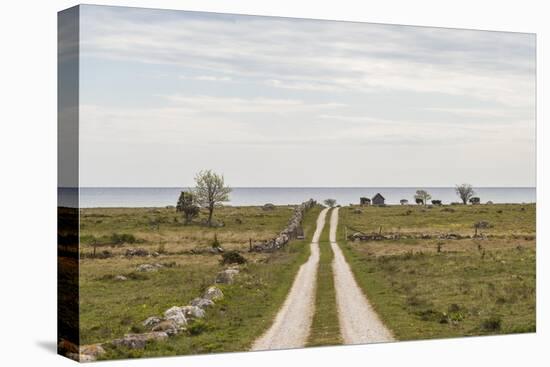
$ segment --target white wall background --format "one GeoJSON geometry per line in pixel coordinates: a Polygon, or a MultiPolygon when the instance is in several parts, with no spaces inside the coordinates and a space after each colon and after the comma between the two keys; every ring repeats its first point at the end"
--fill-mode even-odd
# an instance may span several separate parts
{"type": "MultiPolygon", "coordinates": [[[[0,12],[0,93],[1,98],[0,119],[0,175],[1,179],[0,238],[0,326],[0,365],[67,365],[74,363],[55,355],[56,323],[56,169],[56,11],[78,4],[72,1],[50,0],[46,1],[17,1],[3,2],[0,12]]],[[[544,117],[543,110],[549,103],[543,89],[550,84],[543,62],[548,65],[550,32],[544,2],[531,0],[516,1],[478,0],[447,1],[429,0],[358,1],[344,0],[327,2],[299,0],[256,1],[252,0],[163,0],[135,1],[98,1],[97,4],[135,6],[358,21],[529,32],[538,33],[538,178],[538,283],[537,287],[538,331],[536,335],[489,337],[363,346],[322,348],[277,352],[243,353],[142,360],[131,361],[135,366],[259,366],[302,365],[306,366],[357,365],[395,365],[399,364],[433,366],[497,365],[501,366],[542,365],[548,362],[549,354],[544,348],[549,337],[548,286],[543,282],[550,278],[548,267],[548,230],[540,224],[549,220],[544,184],[549,173],[542,168],[548,152],[543,153],[543,140],[549,141],[547,131],[543,126],[544,117]]],[[[102,366],[127,365],[126,361],[101,363],[102,366]]]]}

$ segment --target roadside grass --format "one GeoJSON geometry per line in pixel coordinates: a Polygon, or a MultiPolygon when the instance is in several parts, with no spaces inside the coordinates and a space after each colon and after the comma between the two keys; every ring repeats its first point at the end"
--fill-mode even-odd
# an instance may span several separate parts
{"type": "MultiPolygon", "coordinates": [[[[491,230],[498,237],[484,240],[435,240],[350,242],[344,239],[343,228],[355,214],[349,212],[340,218],[339,236],[341,247],[359,284],[382,319],[398,340],[406,340],[531,332],[536,331],[536,251],[534,239],[517,238],[513,236],[519,231],[534,234],[534,213],[527,219],[521,209],[524,205],[506,205],[503,213],[508,211],[519,217],[511,229],[504,226],[504,222],[483,216],[496,224],[491,230]]],[[[420,211],[408,215],[409,225],[420,222],[427,232],[441,230],[444,220],[420,211]],[[430,217],[435,223],[431,226],[430,217]]],[[[383,223],[388,218],[383,211],[392,208],[375,208],[363,216],[363,222],[353,219],[353,223],[367,228],[375,223],[383,223]]],[[[467,222],[480,219],[477,207],[467,206],[454,221],[464,229],[467,222]],[[465,213],[469,209],[474,213],[465,213]]]]}
{"type": "Polygon", "coordinates": [[[91,208],[81,209],[80,219],[81,251],[91,252],[93,245],[110,248],[113,253],[122,253],[127,246],[144,248],[154,252],[161,244],[166,252],[178,254],[195,249],[208,248],[216,235],[225,248],[231,250],[247,250],[249,238],[256,241],[272,238],[285,226],[293,212],[293,206],[277,206],[270,210],[265,210],[260,206],[253,206],[237,207],[226,206],[215,209],[214,220],[218,223],[224,223],[219,227],[209,227],[201,223],[208,215],[203,209],[200,215],[192,224],[184,225],[182,215],[176,212],[174,208],[91,208]]]}
{"type": "MultiPolygon", "coordinates": [[[[132,332],[144,332],[141,324],[147,317],[161,314],[165,310],[175,305],[182,306],[201,294],[204,289],[213,283],[216,272],[223,268],[219,263],[221,255],[170,255],[156,258],[155,262],[170,264],[154,273],[134,273],[133,269],[139,264],[151,260],[117,257],[104,260],[82,260],[81,281],[81,335],[83,344],[108,341],[132,332]],[[116,281],[111,277],[115,274],[129,275],[127,281],[116,281]]],[[[250,261],[241,267],[241,271],[234,284],[221,286],[226,298],[207,311],[207,319],[190,332],[172,337],[166,341],[157,343],[152,342],[143,350],[109,347],[102,359],[112,359],[238,351],[247,350],[257,338],[269,327],[288,292],[297,271],[309,256],[309,245],[321,207],[315,207],[308,211],[303,223],[307,240],[291,242],[284,250],[269,254],[244,254],[250,261]]]]}
{"type": "Polygon", "coordinates": [[[340,217],[345,219],[347,226],[365,232],[378,232],[381,226],[382,233],[445,233],[474,234],[474,223],[481,221],[487,221],[491,227],[481,230],[484,234],[493,235],[514,235],[523,236],[536,234],[536,204],[495,204],[483,205],[446,205],[442,206],[392,205],[381,207],[372,206],[362,207],[356,206],[340,208],[340,217]]]}
{"type": "Polygon", "coordinates": [[[329,237],[330,221],[331,209],[327,214],[327,220],[319,241],[320,253],[320,257],[317,278],[316,298],[315,305],[315,311],[309,336],[307,346],[321,346],[342,344],[339,322],[332,265],[334,255],[330,245],[329,237]]]}

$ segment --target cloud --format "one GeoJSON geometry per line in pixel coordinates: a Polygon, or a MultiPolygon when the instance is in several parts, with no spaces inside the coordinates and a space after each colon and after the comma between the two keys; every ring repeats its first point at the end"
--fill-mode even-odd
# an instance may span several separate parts
{"type": "Polygon", "coordinates": [[[523,34],[369,24],[226,15],[200,13],[91,7],[85,6],[83,12],[82,52],[84,56],[126,60],[134,62],[177,65],[182,67],[199,68],[208,73],[203,80],[215,81],[221,78],[256,80],[271,87],[311,91],[348,91],[371,92],[382,89],[403,90],[421,93],[442,93],[474,97],[482,100],[515,106],[529,106],[533,104],[534,86],[534,35],[523,34]],[[214,76],[222,70],[226,76],[214,76]]]}
{"type": "MultiPolygon", "coordinates": [[[[441,182],[452,176],[475,174],[470,167],[487,166],[485,181],[498,185],[534,179],[535,36],[529,34],[475,31],[342,22],[90,6],[81,7],[81,44],[82,72],[80,118],[82,161],[96,168],[85,176],[95,182],[109,181],[112,175],[138,186],[150,179],[138,162],[148,162],[157,175],[155,182],[173,182],[174,166],[207,166],[240,173],[242,183],[253,179],[253,172],[261,172],[262,182],[278,182],[284,179],[271,165],[294,173],[296,183],[309,181],[299,175],[306,166],[319,166],[330,161],[342,174],[338,176],[350,186],[361,174],[366,183],[373,179],[367,169],[357,173],[356,160],[388,168],[403,162],[412,172],[424,167],[441,167],[423,175],[426,181],[441,182]],[[133,166],[132,177],[118,170],[121,165],[133,166]],[[356,172],[358,176],[348,177],[344,172],[356,172]]],[[[404,185],[415,179],[404,174],[396,185],[404,185]]],[[[395,170],[389,169],[383,182],[393,181],[395,170]]]]}

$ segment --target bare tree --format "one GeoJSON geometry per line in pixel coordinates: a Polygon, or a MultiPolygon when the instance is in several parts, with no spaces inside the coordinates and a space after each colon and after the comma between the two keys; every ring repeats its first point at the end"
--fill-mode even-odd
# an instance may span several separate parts
{"type": "Polygon", "coordinates": [[[198,173],[195,178],[196,185],[194,189],[194,193],[197,201],[201,206],[207,208],[209,213],[207,224],[211,227],[214,208],[223,202],[229,201],[229,195],[231,191],[231,188],[225,185],[223,175],[219,175],[211,170],[205,170],[198,173]]]}
{"type": "Polygon", "coordinates": [[[460,185],[456,185],[455,190],[457,194],[465,205],[467,204],[468,200],[474,196],[475,194],[473,187],[469,184],[462,184],[460,185]]]}
{"type": "Polygon", "coordinates": [[[424,205],[426,205],[429,199],[430,201],[431,197],[431,196],[427,191],[423,190],[417,190],[416,192],[415,199],[417,203],[421,200],[424,205]]]}
{"type": "Polygon", "coordinates": [[[335,206],[337,201],[334,199],[329,198],[329,199],[324,200],[324,204],[329,207],[332,208],[335,206]]]}

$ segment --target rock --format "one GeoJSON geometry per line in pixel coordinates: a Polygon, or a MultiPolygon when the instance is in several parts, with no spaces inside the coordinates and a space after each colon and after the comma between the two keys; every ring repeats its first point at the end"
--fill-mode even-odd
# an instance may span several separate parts
{"type": "Polygon", "coordinates": [[[189,319],[201,319],[205,317],[205,311],[201,308],[199,306],[189,305],[187,306],[181,307],[181,309],[185,316],[189,319]]]}
{"type": "Polygon", "coordinates": [[[198,297],[198,298],[193,299],[190,303],[191,306],[195,306],[200,308],[203,309],[214,306],[214,302],[212,300],[198,297]]]}
{"type": "Polygon", "coordinates": [[[154,267],[159,268],[163,268],[164,266],[165,265],[158,263],[153,264],[154,267]]]}
{"type": "Polygon", "coordinates": [[[127,280],[127,277],[123,275],[118,275],[114,277],[114,280],[120,281],[124,281],[127,280]]]}
{"type": "Polygon", "coordinates": [[[265,211],[271,211],[275,209],[276,208],[274,204],[270,203],[266,203],[266,204],[262,206],[262,209],[265,211]]]}
{"type": "Polygon", "coordinates": [[[155,266],[150,264],[142,264],[138,266],[136,270],[139,272],[154,272],[158,270],[158,267],[155,266]]]}
{"type": "Polygon", "coordinates": [[[185,316],[180,307],[176,306],[174,306],[164,312],[165,319],[168,320],[172,320],[179,326],[185,325],[187,324],[187,320],[185,316]]]}
{"type": "Polygon", "coordinates": [[[168,339],[168,335],[166,332],[158,331],[139,334],[127,334],[122,338],[113,340],[111,343],[115,346],[121,346],[126,347],[132,349],[143,349],[149,341],[162,341],[168,339]]]}
{"type": "Polygon", "coordinates": [[[155,326],[161,322],[162,320],[162,319],[156,316],[152,316],[148,318],[141,324],[145,327],[150,328],[151,328],[155,326]]]}
{"type": "Polygon", "coordinates": [[[162,321],[153,327],[152,330],[154,332],[164,332],[170,336],[176,335],[178,333],[179,329],[178,325],[174,320],[170,319],[162,321]]]}
{"type": "Polygon", "coordinates": [[[148,256],[149,254],[149,252],[147,250],[139,248],[137,249],[130,248],[126,250],[125,256],[129,257],[133,257],[136,256],[141,257],[148,256]]]}
{"type": "Polygon", "coordinates": [[[215,281],[216,283],[225,284],[232,284],[234,280],[235,275],[239,274],[239,270],[235,269],[227,269],[218,273],[215,281]]]}
{"type": "Polygon", "coordinates": [[[215,286],[210,286],[205,292],[203,295],[203,298],[214,302],[223,299],[224,297],[223,293],[220,288],[219,288],[215,286]]]}
{"type": "Polygon", "coordinates": [[[89,345],[85,345],[80,347],[80,352],[79,361],[82,362],[89,362],[94,361],[101,355],[105,353],[105,351],[101,344],[93,344],[89,345]]]}
{"type": "Polygon", "coordinates": [[[150,254],[154,257],[158,257],[160,254],[157,252],[155,251],[150,254]]]}
{"type": "Polygon", "coordinates": [[[92,355],[80,354],[78,357],[77,361],[81,363],[93,362],[96,361],[96,357],[90,356],[92,355]]]}

